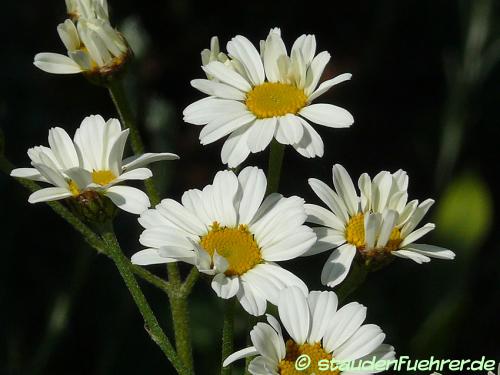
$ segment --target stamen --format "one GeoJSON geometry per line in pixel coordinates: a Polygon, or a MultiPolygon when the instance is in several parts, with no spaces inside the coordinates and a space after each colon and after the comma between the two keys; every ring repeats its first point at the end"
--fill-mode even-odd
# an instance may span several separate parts
{"type": "Polygon", "coordinates": [[[258,118],[269,118],[277,116],[283,116],[287,114],[295,114],[307,104],[307,97],[303,90],[289,84],[265,82],[263,84],[256,86],[247,94],[247,98],[245,103],[249,110],[258,118]]]}
{"type": "Polygon", "coordinates": [[[246,225],[241,225],[233,228],[227,227],[221,227],[218,222],[214,222],[211,227],[211,230],[204,236],[200,239],[200,244],[212,257],[215,251],[226,259],[229,264],[228,268],[225,273],[228,276],[241,275],[253,268],[258,264],[262,262],[261,251],[253,235],[248,229],[246,225]]]}

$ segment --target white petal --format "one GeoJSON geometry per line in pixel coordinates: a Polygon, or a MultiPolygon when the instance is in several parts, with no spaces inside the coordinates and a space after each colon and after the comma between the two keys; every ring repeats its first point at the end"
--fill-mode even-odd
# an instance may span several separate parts
{"type": "Polygon", "coordinates": [[[344,202],[350,216],[354,216],[358,213],[359,199],[356,192],[354,185],[351,178],[346,170],[343,166],[339,164],[335,164],[332,169],[333,181],[336,191],[344,202]]]}
{"type": "Polygon", "coordinates": [[[140,236],[139,241],[142,245],[155,248],[168,247],[174,247],[187,249],[191,249],[192,245],[189,239],[196,241],[200,239],[196,236],[190,236],[183,231],[171,226],[164,226],[158,225],[145,230],[144,230],[140,236]]]}
{"type": "Polygon", "coordinates": [[[410,259],[414,261],[419,264],[430,262],[430,258],[422,254],[408,250],[402,249],[403,250],[393,251],[392,250],[391,254],[402,258],[410,259]]]}
{"type": "Polygon", "coordinates": [[[310,102],[312,101],[329,90],[331,87],[347,80],[351,80],[352,74],[348,73],[344,73],[344,74],[339,75],[329,80],[322,82],[316,90],[310,95],[308,99],[310,102]]]}
{"type": "Polygon", "coordinates": [[[258,119],[253,123],[249,131],[248,135],[247,144],[250,151],[254,153],[262,151],[267,147],[273,138],[276,128],[277,124],[277,120],[274,116],[273,118],[258,119]]]}
{"type": "Polygon", "coordinates": [[[310,95],[315,90],[318,83],[326,66],[330,59],[330,55],[327,51],[323,51],[314,57],[311,63],[307,72],[306,81],[305,91],[306,95],[310,95]]]}
{"type": "Polygon", "coordinates": [[[371,209],[372,199],[372,186],[370,177],[367,173],[363,173],[358,180],[358,185],[360,192],[361,212],[366,213],[371,209]]]}
{"type": "Polygon", "coordinates": [[[356,302],[352,302],[342,307],[335,313],[331,319],[331,323],[323,339],[323,344],[325,349],[330,352],[338,348],[348,339],[354,334],[364,321],[366,317],[366,307],[356,302]]]}
{"type": "Polygon", "coordinates": [[[82,70],[80,66],[70,58],[64,55],[53,53],[39,53],[35,56],[34,65],[45,72],[57,74],[74,74],[82,72],[82,70]]]}
{"type": "Polygon", "coordinates": [[[36,168],[16,168],[18,169],[13,169],[10,174],[10,176],[18,178],[24,178],[36,181],[44,182],[48,182],[46,178],[42,176],[36,168]]]}
{"type": "Polygon", "coordinates": [[[223,115],[243,113],[247,112],[246,104],[233,100],[228,100],[211,97],[206,97],[191,104],[183,110],[184,121],[196,125],[203,125],[223,115]]]}
{"type": "Polygon", "coordinates": [[[356,253],[356,247],[347,243],[346,245],[342,246],[336,250],[334,250],[327,260],[322,270],[321,279],[322,284],[330,287],[334,287],[342,282],[348,274],[351,264],[356,253]]]}
{"type": "Polygon", "coordinates": [[[223,367],[225,367],[236,361],[240,359],[257,355],[259,353],[256,348],[252,346],[253,347],[249,347],[245,348],[233,353],[226,358],[223,363],[223,367]]]}
{"type": "Polygon", "coordinates": [[[250,314],[254,316],[259,316],[264,314],[267,306],[267,302],[265,298],[254,288],[249,283],[242,279],[241,281],[240,288],[236,295],[242,307],[250,314]]]}
{"type": "Polygon", "coordinates": [[[392,187],[392,175],[386,171],[382,171],[373,179],[372,188],[372,208],[374,212],[381,212],[385,209],[388,202],[389,195],[392,187]]]}
{"type": "Polygon", "coordinates": [[[105,195],[111,199],[116,206],[125,211],[135,214],[140,214],[150,207],[149,197],[143,192],[136,188],[125,186],[112,186],[107,191],[105,195]]]}
{"type": "Polygon", "coordinates": [[[227,139],[224,144],[221,151],[221,158],[223,163],[228,165],[229,168],[236,168],[240,164],[249,156],[250,150],[247,144],[248,130],[253,124],[249,124],[242,127],[233,132],[227,139]]]}
{"type": "Polygon", "coordinates": [[[324,227],[314,227],[313,230],[317,237],[316,243],[306,252],[301,256],[309,256],[314,255],[336,248],[345,243],[346,240],[343,232],[340,232],[330,228],[324,227]]]}
{"type": "Polygon", "coordinates": [[[262,246],[261,251],[262,256],[265,260],[272,261],[283,261],[293,259],[302,255],[311,248],[316,241],[316,236],[312,229],[306,226],[301,226],[293,230],[286,232],[280,236],[276,236],[268,246],[262,246]]]}
{"type": "Polygon", "coordinates": [[[376,247],[379,248],[385,247],[396,224],[399,216],[397,211],[391,210],[386,210],[383,214],[382,223],[380,231],[379,236],[376,243],[376,247]]]}
{"type": "Polygon", "coordinates": [[[304,128],[301,122],[298,117],[292,114],[288,114],[278,118],[278,125],[276,129],[275,136],[277,141],[282,144],[289,145],[298,143],[302,139],[304,132],[304,128]]]}
{"type": "Polygon", "coordinates": [[[259,53],[252,43],[246,38],[240,35],[238,35],[229,42],[227,44],[227,50],[230,56],[236,58],[243,66],[247,75],[255,86],[264,82],[265,77],[263,64],[259,53]]]}
{"type": "Polygon", "coordinates": [[[380,231],[380,227],[382,220],[382,214],[378,213],[366,213],[364,217],[365,237],[365,243],[367,249],[374,249],[375,245],[376,238],[380,231]]]}
{"type": "Polygon", "coordinates": [[[30,203],[35,203],[51,201],[58,200],[66,198],[71,197],[72,194],[66,188],[58,187],[51,187],[47,188],[44,188],[36,191],[29,196],[28,201],[30,203]]]}
{"type": "Polygon", "coordinates": [[[314,35],[306,35],[304,34],[297,38],[292,47],[292,51],[298,50],[304,58],[304,62],[308,65],[312,62],[316,51],[316,40],[314,35]]]}
{"type": "Polygon", "coordinates": [[[232,114],[225,116],[221,116],[215,119],[210,122],[201,130],[200,135],[200,140],[202,145],[206,145],[212,143],[242,127],[254,121],[255,117],[252,113],[248,112],[244,112],[236,114],[237,115],[232,114]]]}
{"type": "Polygon", "coordinates": [[[217,214],[218,222],[222,225],[232,227],[236,225],[237,221],[237,214],[234,202],[239,186],[238,180],[235,174],[231,171],[219,171],[216,175],[213,182],[213,207],[217,214]]]}
{"type": "Polygon", "coordinates": [[[310,323],[310,314],[306,296],[303,291],[296,287],[291,287],[283,290],[280,294],[278,309],[280,318],[285,328],[293,340],[300,345],[306,341],[308,336],[310,323]]]}
{"type": "Polygon", "coordinates": [[[422,227],[412,232],[406,236],[403,240],[400,245],[400,248],[406,247],[408,245],[419,239],[429,232],[433,230],[435,227],[435,225],[431,223],[427,223],[429,224],[426,224],[422,227]]]}
{"type": "Polygon", "coordinates": [[[147,153],[137,156],[133,156],[129,158],[124,159],[122,163],[124,170],[130,170],[145,166],[154,162],[165,160],[175,160],[180,159],[178,155],[170,153],[147,153]]]}
{"type": "Polygon", "coordinates": [[[404,249],[411,251],[419,253],[430,257],[442,259],[455,259],[455,253],[450,250],[440,247],[431,245],[421,244],[416,244],[414,243],[408,246],[404,249]]]}
{"type": "Polygon", "coordinates": [[[368,354],[375,350],[383,342],[385,335],[377,325],[371,324],[367,324],[362,326],[341,346],[334,350],[333,355],[336,358],[340,360],[355,360],[368,354]]]}
{"type": "Polygon", "coordinates": [[[321,341],[330,325],[333,314],[337,311],[338,300],[337,295],[331,291],[322,291],[324,292],[314,291],[309,294],[308,300],[311,317],[311,327],[308,339],[308,343],[315,343],[321,341]]]}
{"type": "Polygon", "coordinates": [[[171,199],[164,199],[156,208],[173,226],[193,235],[200,235],[205,234],[207,230],[206,225],[199,220],[196,216],[175,200],[171,199]]]}
{"type": "Polygon", "coordinates": [[[129,133],[129,129],[126,129],[120,133],[120,134],[116,139],[110,148],[109,155],[107,163],[107,167],[114,173],[118,176],[122,171],[122,160],[125,147],[126,143],[129,133]]]}
{"type": "Polygon", "coordinates": [[[345,224],[336,216],[330,211],[320,206],[312,204],[305,204],[304,207],[307,214],[307,222],[325,226],[332,228],[338,231],[345,231],[345,224]]]}
{"type": "Polygon", "coordinates": [[[307,121],[299,117],[299,121],[300,120],[304,128],[304,132],[301,140],[293,146],[301,155],[308,158],[312,158],[317,156],[322,157],[324,153],[324,145],[322,140],[320,136],[307,121]]]}
{"type": "Polygon", "coordinates": [[[43,164],[33,163],[33,165],[47,181],[56,186],[68,190],[68,184],[61,172],[61,171],[54,169],[43,164]]]}
{"type": "Polygon", "coordinates": [[[248,366],[248,371],[253,375],[278,375],[278,372],[276,370],[278,366],[278,362],[273,362],[266,358],[262,356],[258,356],[251,361],[248,366]]]}
{"type": "Polygon", "coordinates": [[[245,281],[252,285],[264,298],[276,306],[278,303],[281,290],[289,286],[297,286],[304,294],[307,293],[307,288],[304,282],[292,273],[275,264],[262,263],[245,273],[242,277],[245,281]]]}
{"type": "Polygon", "coordinates": [[[77,168],[72,168],[67,170],[65,173],[77,186],[81,192],[82,191],[85,190],[91,183],[92,185],[92,176],[90,172],[82,168],[76,167],[77,168]]]}
{"type": "Polygon", "coordinates": [[[305,107],[300,110],[299,114],[312,122],[317,124],[335,128],[342,128],[351,126],[354,122],[353,116],[346,110],[340,107],[330,104],[312,104],[305,107]]]}
{"type": "Polygon", "coordinates": [[[190,82],[193,87],[206,94],[224,99],[227,99],[243,101],[246,99],[245,93],[231,86],[218,82],[212,80],[204,79],[195,79],[190,82]]]}
{"type": "Polygon", "coordinates": [[[423,218],[435,201],[431,199],[428,199],[419,204],[419,205],[415,210],[412,216],[408,220],[406,224],[402,227],[401,232],[401,237],[406,237],[409,233],[413,231],[423,218]]]}
{"type": "Polygon", "coordinates": [[[79,166],[78,156],[75,149],[73,142],[69,136],[66,131],[61,128],[56,127],[49,130],[48,142],[51,148],[59,163],[64,169],[68,169],[79,166]]]}
{"type": "Polygon", "coordinates": [[[345,223],[349,222],[349,217],[347,213],[347,209],[344,202],[340,198],[328,185],[317,179],[311,178],[307,180],[309,184],[318,197],[326,204],[339,219],[345,223]]]}
{"type": "Polygon", "coordinates": [[[146,168],[138,168],[125,172],[120,175],[113,181],[111,182],[114,184],[125,181],[130,180],[145,180],[152,177],[153,175],[150,169],[146,168]]]}
{"type": "Polygon", "coordinates": [[[265,194],[267,184],[266,177],[263,171],[256,167],[246,167],[239,173],[238,178],[239,184],[241,188],[241,198],[239,202],[238,217],[239,215],[238,222],[241,224],[248,224],[252,220],[261,204],[265,194]]]}
{"type": "Polygon", "coordinates": [[[218,273],[212,280],[211,284],[212,288],[220,298],[227,299],[231,298],[236,295],[240,287],[239,277],[228,277],[222,273],[218,273]]]}
{"type": "Polygon", "coordinates": [[[216,78],[221,82],[234,87],[240,90],[240,91],[247,92],[251,90],[251,87],[247,80],[239,74],[224,64],[218,61],[214,61],[201,68],[207,73],[211,75],[216,78]]]}
{"type": "Polygon", "coordinates": [[[131,262],[134,264],[144,266],[144,265],[161,264],[168,263],[177,261],[176,259],[166,258],[159,255],[157,249],[146,249],[136,252],[131,258],[131,262]]]}
{"type": "Polygon", "coordinates": [[[280,68],[279,64],[280,60],[287,57],[287,53],[286,48],[282,39],[278,34],[274,33],[270,33],[267,38],[265,44],[265,49],[263,55],[264,66],[265,70],[266,76],[269,82],[276,82],[280,81],[282,77],[280,68]]]}
{"type": "Polygon", "coordinates": [[[283,342],[274,329],[269,325],[265,323],[257,323],[250,333],[251,340],[253,345],[262,356],[268,359],[273,362],[278,362],[282,359],[280,356],[281,349],[280,346],[283,345],[283,342]]]}

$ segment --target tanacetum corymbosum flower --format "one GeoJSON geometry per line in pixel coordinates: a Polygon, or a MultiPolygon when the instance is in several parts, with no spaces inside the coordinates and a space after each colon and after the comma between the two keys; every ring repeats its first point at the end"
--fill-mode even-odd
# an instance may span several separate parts
{"type": "Polygon", "coordinates": [[[120,71],[132,53],[122,34],[112,27],[109,21],[106,2],[94,1],[78,1],[74,3],[79,16],[76,20],[68,19],[58,25],[57,30],[61,39],[67,50],[67,55],[55,53],[39,53],[35,56],[34,65],[47,72],[58,74],[68,74],[85,73],[89,75],[107,76],[120,71]]]}
{"type": "MultiPolygon", "coordinates": [[[[363,323],[366,317],[366,307],[356,302],[350,303],[337,310],[337,295],[331,291],[313,291],[306,295],[295,286],[283,290],[280,294],[278,309],[280,319],[290,338],[286,342],[279,322],[271,315],[267,315],[267,323],[258,323],[250,333],[253,346],[238,351],[225,358],[224,367],[241,358],[258,355],[249,364],[248,371],[254,375],[289,375],[312,374],[338,375],[340,371],[330,368],[326,370],[318,366],[320,360],[334,361],[345,362],[372,360],[375,356],[375,361],[392,359],[396,356],[393,347],[383,343],[385,335],[378,325],[363,323]],[[297,370],[297,360],[302,356],[308,356],[309,366],[297,370]]],[[[342,372],[348,374],[377,372],[370,369],[342,372]]]]}
{"type": "Polygon", "coordinates": [[[405,171],[400,170],[392,174],[386,171],[381,172],[372,180],[366,172],[360,176],[358,183],[360,193],[359,197],[349,175],[343,166],[336,164],[332,168],[335,191],[322,181],[313,178],[309,179],[309,185],[329,209],[312,204],[305,204],[309,222],[322,225],[314,228],[319,240],[306,255],[315,254],[335,248],[325,264],[321,276],[322,283],[332,287],[342,282],[347,274],[354,258],[357,253],[367,262],[382,262],[392,255],[413,260],[418,263],[429,262],[431,257],[443,259],[453,259],[455,255],[452,251],[437,246],[413,243],[435,228],[435,224],[428,223],[417,229],[418,225],[434,202],[431,198],[420,203],[416,200],[408,201],[408,177],[405,171]]]}
{"type": "Polygon", "coordinates": [[[201,190],[194,189],[186,191],[182,197],[182,204],[170,199],[165,199],[155,208],[144,212],[138,220],[145,229],[140,238],[141,244],[149,248],[136,253],[132,258],[133,263],[143,265],[181,261],[195,265],[201,272],[214,276],[211,285],[219,297],[226,299],[236,296],[245,310],[253,315],[262,315],[266,309],[267,301],[277,305],[279,291],[286,286],[295,285],[305,292],[307,288],[300,279],[274,262],[289,260],[300,256],[310,248],[317,238],[312,230],[303,224],[306,218],[303,199],[295,196],[285,198],[275,192],[264,199],[267,183],[263,171],[255,167],[246,167],[237,176],[231,171],[221,171],[217,173],[212,184],[201,190]]]}
{"type": "Polygon", "coordinates": [[[56,187],[41,189],[32,194],[29,199],[29,203],[58,200],[71,197],[77,197],[87,191],[97,192],[109,198],[117,206],[126,211],[137,214],[141,213],[149,207],[150,203],[146,194],[137,188],[119,185],[128,180],[144,180],[152,176],[151,170],[143,166],[155,161],[179,159],[177,155],[169,153],[147,153],[122,160],[129,129],[121,130],[120,122],[114,118],[106,122],[100,115],[85,117],[75,134],[74,142],[62,128],[54,128],[49,130],[49,147],[40,146],[27,150],[34,168],[21,168],[11,171],[12,176],[50,183],[56,187]]]}
{"type": "Polygon", "coordinates": [[[212,38],[211,49],[202,51],[203,69],[207,75],[207,79],[197,79],[190,82],[194,87],[209,96],[190,105],[184,111],[184,121],[197,125],[204,125],[200,134],[200,142],[205,145],[228,135],[221,152],[222,161],[230,167],[235,167],[245,160],[250,152],[254,153],[264,150],[274,137],[279,143],[293,146],[299,153],[306,157],[323,156],[324,147],[321,138],[309,123],[310,122],[330,127],[348,127],[354,122],[352,115],[344,109],[330,104],[313,104],[312,102],[335,85],[351,78],[351,74],[342,74],[318,85],[323,72],[330,59],[330,53],[323,51],[316,55],[316,40],[314,35],[302,35],[294,42],[289,56],[278,29],[272,29],[266,40],[261,42],[260,53],[248,39],[240,35],[233,38],[227,45],[228,55],[221,53],[218,46],[218,39],[212,38]]]}

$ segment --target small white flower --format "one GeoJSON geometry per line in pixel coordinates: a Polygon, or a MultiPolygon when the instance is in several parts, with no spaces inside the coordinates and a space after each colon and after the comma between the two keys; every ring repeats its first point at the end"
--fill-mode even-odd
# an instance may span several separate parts
{"type": "Polygon", "coordinates": [[[314,35],[303,35],[297,39],[293,45],[289,56],[278,29],[272,29],[266,40],[261,42],[260,53],[248,39],[240,35],[233,38],[227,45],[228,56],[219,52],[218,39],[212,38],[211,49],[202,51],[203,69],[209,79],[196,79],[191,82],[192,86],[209,96],[190,105],[183,112],[185,122],[197,125],[205,125],[201,131],[200,140],[203,145],[211,143],[229,134],[221,152],[222,161],[230,167],[235,167],[245,160],[250,152],[255,153],[264,150],[274,137],[280,143],[293,146],[300,154],[306,157],[323,156],[324,147],[320,136],[307,121],[334,128],[350,126],[354,121],[352,115],[344,109],[330,104],[310,104],[335,85],[351,78],[351,74],[342,74],[318,85],[322,74],[330,58],[330,54],[324,51],[316,55],[316,40],[314,35]]]}
{"type": "Polygon", "coordinates": [[[109,21],[106,2],[94,0],[90,1],[79,1],[68,3],[68,7],[74,7],[79,15],[78,19],[74,21],[69,19],[58,25],[57,30],[61,39],[67,50],[67,56],[55,53],[39,53],[35,56],[34,65],[46,72],[58,74],[95,73],[106,74],[121,68],[131,54],[129,47],[122,34],[112,27],[109,21]]]}
{"type": "MultiPolygon", "coordinates": [[[[383,343],[385,335],[378,325],[363,323],[366,317],[366,307],[356,302],[350,303],[337,310],[337,295],[333,292],[311,291],[307,297],[299,288],[291,287],[283,290],[280,294],[278,309],[280,319],[290,338],[285,342],[280,324],[273,316],[267,315],[268,324],[259,322],[250,333],[253,346],[237,351],[226,358],[223,367],[241,358],[259,355],[250,362],[248,369],[251,374],[258,375],[326,374],[339,374],[335,371],[325,371],[318,368],[318,361],[323,360],[345,362],[363,360],[389,360],[395,357],[394,347],[383,343]],[[300,371],[295,367],[298,357],[307,355],[310,361],[309,366],[300,371]]],[[[374,373],[370,369],[363,371],[354,371],[351,373],[374,373]]]]}
{"type": "Polygon", "coordinates": [[[195,189],[186,191],[182,197],[182,204],[170,199],[165,199],[155,208],[144,212],[138,220],[145,229],[140,238],[141,244],[149,248],[136,253],[132,258],[133,263],[143,265],[181,261],[193,264],[203,273],[213,275],[212,287],[219,297],[226,299],[236,296],[244,309],[253,315],[262,315],[266,309],[266,300],[277,305],[279,292],[284,286],[295,285],[307,292],[307,286],[298,278],[273,262],[294,259],[307,251],[315,241],[316,237],[311,229],[303,224],[306,218],[303,199],[295,196],[285,198],[275,192],[264,199],[267,182],[263,171],[255,167],[246,167],[237,176],[231,171],[221,171],[217,173],[212,184],[205,187],[202,191],[195,189]]]}
{"type": "Polygon", "coordinates": [[[76,197],[87,191],[96,191],[110,198],[117,207],[129,212],[139,214],[146,210],[151,205],[145,193],[136,188],[116,185],[128,180],[143,180],[152,177],[152,171],[143,166],[155,161],[179,159],[177,155],[168,153],[147,153],[122,160],[124,150],[129,130],[121,130],[120,122],[114,118],[106,122],[100,115],[86,117],[82,122],[81,126],[76,130],[74,142],[62,128],[53,128],[49,130],[49,142],[50,148],[42,146],[35,147],[28,150],[28,154],[34,168],[19,168],[12,171],[10,176],[25,178],[37,181],[47,182],[55,186],[38,190],[29,197],[30,203],[58,200],[70,197],[76,197]]]}
{"type": "Polygon", "coordinates": [[[456,255],[451,251],[437,246],[413,243],[435,228],[435,224],[428,223],[417,229],[416,228],[434,202],[431,198],[420,203],[416,200],[408,201],[408,177],[405,171],[399,170],[392,174],[386,171],[380,172],[372,181],[366,172],[360,176],[358,183],[360,193],[359,197],[347,170],[337,163],[332,168],[335,191],[322,181],[311,178],[308,183],[321,200],[328,206],[329,210],[313,204],[305,204],[309,222],[322,225],[313,229],[318,237],[318,241],[306,255],[312,255],[336,248],[325,263],[321,277],[322,283],[333,288],[344,280],[349,270],[354,257],[358,253],[367,260],[382,260],[391,255],[411,259],[418,263],[429,262],[431,257],[443,259],[453,259],[456,255]]]}

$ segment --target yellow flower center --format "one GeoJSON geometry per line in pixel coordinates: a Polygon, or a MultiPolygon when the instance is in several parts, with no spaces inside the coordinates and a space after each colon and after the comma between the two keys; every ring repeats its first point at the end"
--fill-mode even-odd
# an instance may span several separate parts
{"type": "Polygon", "coordinates": [[[68,186],[70,193],[74,196],[72,197],[77,197],[80,193],[80,191],[79,187],[74,180],[70,180],[68,184],[68,186]]]}
{"type": "Polygon", "coordinates": [[[330,371],[330,362],[332,358],[332,354],[325,351],[319,342],[312,344],[305,343],[300,346],[291,339],[286,342],[286,356],[278,365],[278,373],[282,375],[337,375],[341,372],[339,370],[330,371]],[[307,355],[310,360],[309,366],[306,367],[305,361],[297,360],[301,355],[307,355]],[[317,363],[321,360],[326,360],[319,364],[317,363]],[[328,360],[328,367],[325,366],[328,360]]]}
{"type": "Polygon", "coordinates": [[[295,114],[307,104],[307,97],[303,90],[288,84],[266,82],[254,87],[251,91],[247,93],[247,97],[245,103],[249,110],[258,118],[269,118],[277,116],[283,116],[287,114],[295,114]]]}
{"type": "Polygon", "coordinates": [[[372,249],[368,251],[365,251],[365,237],[364,216],[363,212],[351,217],[346,226],[345,235],[347,242],[355,246],[361,252],[365,255],[372,255],[375,253],[385,252],[389,252],[397,250],[399,246],[402,241],[400,230],[399,228],[393,228],[387,243],[383,248],[379,249],[372,249]]]}
{"type": "Polygon", "coordinates": [[[259,247],[252,234],[248,229],[246,225],[241,225],[233,228],[220,226],[218,222],[214,222],[211,227],[211,230],[204,236],[200,239],[200,244],[212,257],[215,251],[229,262],[228,268],[225,273],[228,276],[241,275],[253,268],[258,264],[262,262],[261,252],[259,247]]]}
{"type": "Polygon", "coordinates": [[[97,184],[103,186],[108,184],[116,179],[116,176],[109,170],[94,170],[92,173],[92,181],[97,184]]]}

